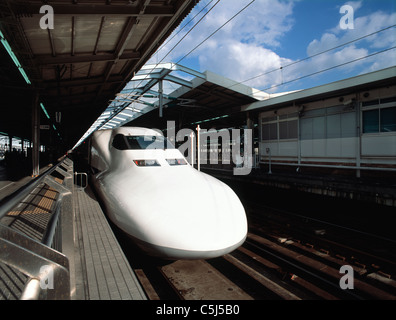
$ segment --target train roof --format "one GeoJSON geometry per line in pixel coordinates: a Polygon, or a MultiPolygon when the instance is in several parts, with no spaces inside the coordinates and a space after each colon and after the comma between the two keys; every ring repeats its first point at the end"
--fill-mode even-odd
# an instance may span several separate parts
{"type": "Polygon", "coordinates": [[[96,132],[105,131],[110,131],[114,132],[114,135],[118,134],[129,135],[152,135],[161,136],[163,135],[160,130],[151,129],[142,127],[118,127],[120,128],[101,130],[100,130],[96,132]]]}

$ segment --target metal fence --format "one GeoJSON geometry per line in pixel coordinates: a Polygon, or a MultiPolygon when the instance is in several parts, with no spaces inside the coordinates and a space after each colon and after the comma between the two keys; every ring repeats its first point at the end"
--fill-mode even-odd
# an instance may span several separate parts
{"type": "MultiPolygon", "coordinates": [[[[19,288],[20,293],[5,294],[0,290],[4,300],[9,296],[23,300],[38,299],[48,300],[57,299],[70,299],[71,285],[68,253],[72,253],[73,247],[72,229],[69,224],[73,222],[73,206],[72,199],[73,177],[73,162],[67,158],[63,158],[58,164],[52,167],[33,180],[10,195],[0,201],[0,219],[5,216],[32,193],[38,187],[43,184],[47,185],[58,193],[55,204],[40,242],[22,231],[0,224],[0,263],[7,266],[8,273],[3,270],[4,276],[9,278],[9,283],[16,283],[13,277],[21,274],[26,277],[23,288],[19,288]]],[[[18,291],[18,285],[10,286],[4,281],[6,287],[3,291],[18,291]]]]}

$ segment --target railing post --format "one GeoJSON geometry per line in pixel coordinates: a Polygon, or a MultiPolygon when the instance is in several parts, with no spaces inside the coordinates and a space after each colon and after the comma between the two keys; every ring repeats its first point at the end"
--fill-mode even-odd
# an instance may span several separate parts
{"type": "Polygon", "coordinates": [[[20,300],[38,300],[40,295],[40,280],[35,278],[31,278],[26,285],[24,290],[20,298],[20,300]]]}
{"type": "Polygon", "coordinates": [[[268,174],[272,174],[271,165],[271,150],[270,148],[266,148],[266,152],[268,153],[269,157],[269,169],[268,174]]]}

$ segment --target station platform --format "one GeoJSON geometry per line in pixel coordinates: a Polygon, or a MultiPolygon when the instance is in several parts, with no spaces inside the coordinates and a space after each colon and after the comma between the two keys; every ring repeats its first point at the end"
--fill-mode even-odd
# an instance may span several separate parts
{"type": "Polygon", "coordinates": [[[73,195],[75,210],[75,236],[76,254],[80,257],[76,263],[76,290],[74,299],[79,300],[145,300],[146,297],[141,287],[105,217],[103,212],[94,195],[89,186],[85,189],[76,188],[73,195]]]}
{"type": "MultiPolygon", "coordinates": [[[[73,183],[73,164],[70,160],[70,166],[64,162],[43,180],[21,201],[4,215],[0,217],[0,242],[3,246],[0,255],[0,300],[37,299],[106,300],[147,300],[146,296],[136,276],[122,250],[95,196],[90,187],[82,188],[73,183]],[[67,275],[67,284],[62,295],[47,293],[43,294],[37,286],[33,298],[26,293],[30,281],[34,278],[41,266],[51,263],[67,275]],[[53,228],[52,223],[57,215],[61,217],[53,228]],[[48,258],[55,260],[48,263],[48,258]],[[10,255],[15,257],[9,260],[10,255]]],[[[3,185],[0,191],[0,204],[4,204],[3,200],[13,196],[15,190],[27,184],[34,179],[28,176],[16,181],[3,180],[3,185]]],[[[40,171],[45,173],[51,166],[40,171]]],[[[55,278],[54,287],[58,285],[55,278]]]]}

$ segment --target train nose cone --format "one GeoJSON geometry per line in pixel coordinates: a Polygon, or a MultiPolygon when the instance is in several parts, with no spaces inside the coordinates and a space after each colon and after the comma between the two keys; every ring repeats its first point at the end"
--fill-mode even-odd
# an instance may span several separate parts
{"type": "Polygon", "coordinates": [[[246,237],[247,231],[247,223],[245,211],[238,197],[229,187],[220,181],[210,176],[191,169],[188,175],[188,180],[182,173],[178,175],[161,173],[153,181],[141,180],[139,191],[134,193],[128,200],[134,213],[130,220],[140,225],[135,231],[139,239],[161,247],[171,248],[175,250],[195,252],[201,257],[210,257],[224,254],[234,249],[242,243],[246,237]]]}

